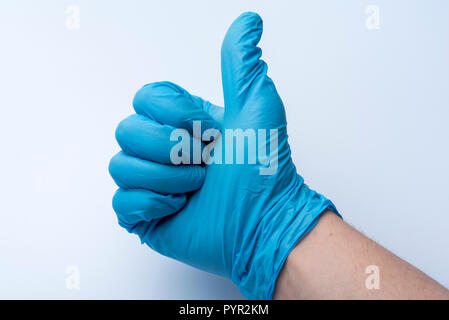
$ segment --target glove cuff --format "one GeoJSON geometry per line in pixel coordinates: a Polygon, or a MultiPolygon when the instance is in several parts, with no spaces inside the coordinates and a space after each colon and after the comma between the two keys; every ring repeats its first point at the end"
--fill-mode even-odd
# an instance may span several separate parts
{"type": "Polygon", "coordinates": [[[231,278],[238,286],[241,293],[250,299],[272,299],[276,280],[289,254],[300,240],[316,225],[321,214],[329,209],[341,217],[333,203],[322,195],[310,189],[297,174],[293,189],[284,196],[285,200],[280,200],[260,221],[254,233],[253,241],[243,251],[247,254],[241,254],[235,259],[236,267],[233,271],[231,278]]]}

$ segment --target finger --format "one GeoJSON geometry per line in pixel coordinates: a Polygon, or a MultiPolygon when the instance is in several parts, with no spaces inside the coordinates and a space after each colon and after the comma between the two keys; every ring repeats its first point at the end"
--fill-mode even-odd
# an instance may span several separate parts
{"type": "Polygon", "coordinates": [[[119,187],[127,189],[146,189],[165,194],[170,193],[185,193],[199,189],[204,181],[205,171],[203,167],[196,165],[181,165],[177,166],[171,165],[167,165],[141,159],[128,155],[124,152],[120,152],[111,159],[109,166],[109,172],[116,183],[119,187]]]}
{"type": "MultiPolygon", "coordinates": [[[[227,32],[222,45],[221,54],[222,76],[226,116],[232,116],[239,112],[242,108],[263,108],[273,116],[282,118],[283,113],[278,110],[273,110],[273,108],[280,108],[283,110],[283,106],[278,94],[272,81],[267,75],[267,65],[261,58],[262,52],[261,48],[257,46],[262,36],[263,26],[262,20],[258,14],[251,12],[246,12],[239,16],[232,24],[227,32]],[[250,98],[254,98],[253,103],[246,103],[250,98]]],[[[274,119],[282,121],[284,119],[274,119]]]]}
{"type": "Polygon", "coordinates": [[[220,125],[203,109],[202,105],[199,105],[186,90],[170,82],[157,82],[146,85],[137,92],[134,98],[133,103],[134,108],[137,113],[148,117],[162,124],[166,124],[176,128],[182,128],[187,130],[192,134],[200,138],[201,132],[209,128],[220,129],[220,125]],[[199,134],[193,131],[193,121],[201,121],[201,130],[199,134]]]}
{"type": "Polygon", "coordinates": [[[139,189],[128,190],[120,188],[115,192],[113,199],[113,208],[117,215],[120,225],[127,227],[131,227],[140,222],[148,222],[177,212],[186,204],[186,194],[162,194],[147,190],[139,189]]]}
{"type": "MultiPolygon", "coordinates": [[[[143,159],[166,164],[179,164],[179,162],[174,162],[171,156],[173,148],[180,142],[177,133],[172,126],[159,123],[142,115],[134,114],[121,121],[116,130],[116,139],[123,151],[129,155],[143,159]]],[[[201,163],[200,157],[193,157],[194,152],[198,152],[200,156],[205,144],[193,137],[188,133],[181,138],[186,139],[185,144],[186,148],[183,149],[179,161],[184,164],[201,163]]]]}
{"type": "Polygon", "coordinates": [[[223,123],[224,109],[225,108],[212,104],[212,103],[197,96],[193,95],[191,95],[192,98],[198,106],[200,106],[206,112],[220,125],[223,123]]]}

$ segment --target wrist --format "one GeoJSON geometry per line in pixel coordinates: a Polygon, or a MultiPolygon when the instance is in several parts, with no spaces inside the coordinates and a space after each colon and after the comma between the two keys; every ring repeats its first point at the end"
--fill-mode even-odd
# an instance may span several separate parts
{"type": "Polygon", "coordinates": [[[281,300],[298,299],[306,299],[310,296],[307,291],[307,284],[308,280],[305,274],[303,265],[308,263],[310,259],[310,255],[316,255],[320,253],[328,241],[328,235],[332,233],[332,226],[341,222],[340,218],[330,210],[326,210],[320,215],[315,227],[299,241],[289,254],[277,278],[275,288],[273,295],[273,299],[281,300]]]}
{"type": "Polygon", "coordinates": [[[297,175],[293,185],[271,210],[266,213],[258,223],[251,238],[243,246],[241,251],[236,257],[231,279],[238,285],[241,292],[250,299],[272,299],[273,293],[277,278],[287,257],[297,244],[316,224],[320,215],[328,209],[337,212],[331,201],[320,194],[310,189],[303,183],[303,179],[297,175]]]}

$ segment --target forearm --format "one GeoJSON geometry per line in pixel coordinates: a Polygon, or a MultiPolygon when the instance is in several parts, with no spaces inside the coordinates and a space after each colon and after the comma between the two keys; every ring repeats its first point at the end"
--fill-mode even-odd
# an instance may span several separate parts
{"type": "Polygon", "coordinates": [[[314,229],[291,251],[277,280],[273,299],[449,299],[449,291],[420,271],[355,230],[331,212],[323,214],[314,229]],[[367,267],[372,265],[377,266],[379,271],[379,287],[368,289],[366,285],[366,280],[370,275],[365,272],[367,267]]]}

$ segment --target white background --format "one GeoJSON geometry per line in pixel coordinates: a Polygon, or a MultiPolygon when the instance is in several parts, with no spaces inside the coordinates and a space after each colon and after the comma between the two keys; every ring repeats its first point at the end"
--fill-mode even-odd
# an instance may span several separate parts
{"type": "Polygon", "coordinates": [[[287,109],[290,140],[296,165],[308,184],[333,200],[346,220],[370,237],[421,269],[444,285],[449,287],[449,18],[449,1],[363,1],[259,1],[23,1],[1,0],[0,8],[0,298],[192,298],[242,298],[230,281],[188,267],[153,252],[118,226],[110,203],[115,187],[107,171],[109,159],[119,149],[113,137],[117,123],[132,112],[131,101],[136,90],[147,82],[170,80],[215,103],[222,104],[219,47],[227,28],[240,13],[249,10],[258,12],[264,20],[263,55],[287,109]],[[66,289],[66,267],[74,264],[80,269],[80,290],[66,289]],[[380,30],[366,29],[367,5],[377,5],[380,10],[380,30]],[[80,30],[69,30],[66,26],[68,5],[80,8],[80,30]]]}

